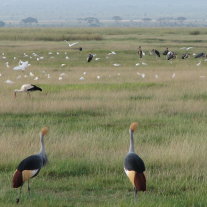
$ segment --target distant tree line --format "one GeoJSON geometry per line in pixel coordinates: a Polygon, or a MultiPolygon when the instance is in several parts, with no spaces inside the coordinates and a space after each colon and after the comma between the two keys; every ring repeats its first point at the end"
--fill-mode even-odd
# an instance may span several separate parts
{"type": "Polygon", "coordinates": [[[99,27],[101,24],[98,18],[92,17],[87,17],[85,18],[79,18],[78,21],[81,22],[86,22],[89,26],[94,27],[99,27]]]}
{"type": "Polygon", "coordinates": [[[38,21],[36,18],[31,17],[27,17],[27,18],[21,20],[21,23],[28,24],[36,23],[37,25],[38,21]]]}
{"type": "Polygon", "coordinates": [[[123,19],[119,16],[113,16],[112,19],[116,21],[121,21],[123,19]]]}
{"type": "MultiPolygon", "coordinates": [[[[148,17],[144,17],[140,19],[129,20],[127,21],[123,21],[123,17],[116,15],[111,17],[112,18],[110,19],[114,21],[103,21],[102,22],[97,18],[92,16],[83,18],[79,18],[77,24],[82,24],[85,26],[94,27],[98,27],[111,25],[115,26],[128,27],[132,26],[135,27],[142,27],[149,26],[147,27],[154,26],[181,26],[183,25],[188,26],[192,26],[196,23],[192,21],[187,21],[186,22],[187,18],[183,16],[173,17],[161,17],[157,19],[155,19],[148,17]]],[[[21,20],[20,20],[19,24],[24,26],[28,25],[29,26],[33,26],[35,25],[42,26],[44,25],[39,24],[37,18],[32,17],[28,17],[21,20]]],[[[4,21],[0,21],[0,27],[11,26],[13,25],[10,23],[7,25],[4,21]]],[[[67,22],[65,22],[61,25],[69,25],[71,24],[70,20],[67,24],[67,22]]],[[[43,27],[47,27],[47,23],[45,26],[43,27]]]]}
{"type": "Polygon", "coordinates": [[[6,25],[5,22],[1,21],[0,22],[0,27],[4,27],[6,25]]]}
{"type": "MultiPolygon", "coordinates": [[[[38,22],[39,21],[35,18],[31,17],[26,17],[28,18],[22,19],[20,23],[27,24],[33,24],[33,23],[37,24],[38,22]]],[[[6,24],[4,21],[0,21],[0,27],[4,27],[6,24]]]]}

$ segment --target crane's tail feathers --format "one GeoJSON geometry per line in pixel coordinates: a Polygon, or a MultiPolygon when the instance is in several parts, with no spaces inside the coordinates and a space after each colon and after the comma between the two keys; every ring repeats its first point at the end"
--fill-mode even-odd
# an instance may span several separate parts
{"type": "Polygon", "coordinates": [[[23,185],[23,181],[22,172],[18,170],[16,170],[13,176],[12,185],[13,188],[17,188],[23,185]]]}
{"type": "Polygon", "coordinates": [[[138,125],[138,123],[137,122],[133,122],[132,124],[131,122],[130,129],[130,130],[135,131],[137,129],[138,125]]]}
{"type": "Polygon", "coordinates": [[[146,179],[144,173],[140,173],[136,172],[134,180],[135,188],[137,191],[146,191],[146,179]]]}
{"type": "Polygon", "coordinates": [[[46,127],[42,128],[41,133],[42,135],[46,135],[48,133],[48,129],[49,128],[46,127]]]}

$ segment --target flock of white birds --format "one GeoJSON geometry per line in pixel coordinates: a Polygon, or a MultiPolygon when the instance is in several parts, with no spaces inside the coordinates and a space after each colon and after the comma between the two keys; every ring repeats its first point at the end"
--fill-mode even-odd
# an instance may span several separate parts
{"type": "MultiPolygon", "coordinates": [[[[0,60],[6,69],[10,70],[19,71],[26,71],[30,66],[32,69],[32,65],[30,64],[30,60],[36,60],[40,66],[42,60],[57,59],[59,55],[60,57],[60,52],[56,51],[55,52],[50,51],[49,53],[48,51],[48,56],[42,56],[34,52],[30,54],[24,53],[23,52],[22,58],[24,61],[15,57],[13,57],[13,61],[17,61],[17,64],[15,66],[11,66],[9,62],[9,58],[7,58],[6,54],[3,52],[0,57],[0,60]]],[[[35,76],[35,71],[28,71],[28,73],[20,73],[16,76],[16,80],[21,79],[25,79],[30,77],[30,81],[36,81],[36,82],[41,78],[36,75],[35,76]]],[[[13,80],[9,79],[4,80],[4,70],[3,68],[2,72],[0,70],[0,78],[1,82],[3,82],[7,84],[14,84],[15,82],[15,77],[13,80]]],[[[65,62],[60,65],[60,68],[66,67],[70,60],[70,58],[68,54],[68,52],[64,52],[63,51],[64,55],[65,62]]],[[[135,63],[134,67],[148,66],[148,63],[144,62],[143,61],[144,58],[139,59],[138,56],[139,62],[135,63]]],[[[111,51],[106,54],[105,58],[106,60],[110,58],[112,57],[110,56],[118,55],[118,52],[112,51],[111,51]]],[[[56,80],[60,81],[64,79],[67,75],[63,72],[60,72],[56,80]]],[[[45,70],[42,70],[42,74],[43,73],[45,78],[49,79],[51,78],[51,74],[46,72],[45,70]]],[[[85,72],[80,75],[79,81],[85,81],[87,72],[85,72]]],[[[65,40],[65,41],[68,45],[70,49],[72,46],[76,45],[80,43],[78,42],[71,43],[65,40]]],[[[202,61],[206,63],[207,59],[203,58],[196,63],[196,66],[200,66],[202,62],[202,61]]],[[[146,78],[146,74],[145,73],[137,72],[136,74],[141,78],[146,78]]],[[[95,54],[91,54],[94,58],[95,56],[94,61],[98,61],[102,59],[95,54]]],[[[114,67],[118,67],[123,66],[119,63],[113,63],[112,66],[114,67]]],[[[187,51],[193,48],[191,47],[180,48],[181,50],[185,50],[187,51]]],[[[155,74],[153,78],[158,79],[159,78],[159,74],[155,74]]],[[[176,77],[174,72],[171,76],[172,80],[176,77]]],[[[101,75],[96,75],[97,80],[101,79],[101,75]]],[[[172,59],[171,61],[167,61],[171,64],[173,63],[172,59]]],[[[148,55],[153,55],[150,51],[148,55]]],[[[200,78],[204,78],[206,76],[200,76],[200,78]]],[[[116,75],[121,76],[120,72],[116,75]]],[[[143,52],[144,56],[146,55],[146,52],[143,52]]],[[[87,60],[86,63],[87,65],[87,60]]]]}

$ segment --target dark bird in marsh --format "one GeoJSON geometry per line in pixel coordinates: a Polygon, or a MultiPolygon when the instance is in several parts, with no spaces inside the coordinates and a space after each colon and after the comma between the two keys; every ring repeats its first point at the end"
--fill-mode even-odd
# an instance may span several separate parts
{"type": "Polygon", "coordinates": [[[93,58],[94,55],[93,54],[89,54],[88,59],[87,57],[87,62],[91,62],[93,58]]]}
{"type": "Polygon", "coordinates": [[[138,49],[137,53],[140,59],[141,58],[143,57],[143,52],[141,46],[139,46],[138,49]]]}
{"type": "Polygon", "coordinates": [[[181,58],[183,59],[187,59],[189,56],[189,54],[188,53],[184,53],[181,58]]]}
{"type": "Polygon", "coordinates": [[[79,48],[73,48],[73,50],[77,50],[82,51],[84,49],[81,47],[77,47],[79,48]]]}
{"type": "Polygon", "coordinates": [[[130,125],[129,133],[130,135],[130,142],[129,151],[126,156],[124,162],[124,170],[126,174],[131,182],[134,188],[134,193],[135,199],[137,196],[138,191],[146,191],[146,179],[144,173],[145,169],[145,165],[143,160],[135,153],[134,146],[134,133],[138,125],[139,124],[135,122],[130,125]]]}
{"type": "Polygon", "coordinates": [[[43,90],[39,87],[35,85],[31,84],[26,84],[22,85],[20,89],[15,89],[14,91],[14,95],[16,98],[16,94],[20,92],[26,92],[30,97],[30,92],[35,91],[41,91],[43,90]]]}
{"type": "Polygon", "coordinates": [[[166,49],[163,53],[163,55],[167,55],[169,51],[169,49],[167,47],[166,49]]]}
{"type": "Polygon", "coordinates": [[[206,57],[206,54],[202,52],[196,55],[195,54],[195,58],[206,57]]]}
{"type": "Polygon", "coordinates": [[[152,51],[153,55],[154,54],[158,57],[160,57],[160,52],[158,50],[154,49],[152,51]]]}
{"type": "Polygon", "coordinates": [[[19,203],[20,198],[21,194],[22,187],[25,181],[26,182],[27,180],[28,184],[28,192],[30,192],[29,180],[34,177],[37,176],[41,169],[41,168],[45,166],[48,160],[47,161],[47,156],[45,151],[44,138],[48,131],[48,130],[46,127],[42,129],[40,133],[40,149],[39,153],[32,155],[28,157],[21,161],[16,170],[13,176],[12,183],[12,187],[14,188],[18,188],[20,187],[19,195],[17,199],[16,198],[16,203],[19,203]]]}

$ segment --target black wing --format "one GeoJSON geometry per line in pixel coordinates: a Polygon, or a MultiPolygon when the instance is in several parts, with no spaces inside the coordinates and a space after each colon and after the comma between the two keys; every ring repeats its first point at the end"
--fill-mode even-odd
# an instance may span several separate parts
{"type": "Polygon", "coordinates": [[[89,62],[93,59],[93,55],[91,54],[89,54],[88,58],[88,62],[89,62]]]}
{"type": "Polygon", "coordinates": [[[155,50],[155,54],[159,57],[160,57],[160,52],[157,50],[155,50]]]}
{"type": "Polygon", "coordinates": [[[204,54],[203,52],[198,54],[194,57],[196,58],[205,57],[205,53],[204,54]]]}
{"type": "Polygon", "coordinates": [[[133,153],[128,153],[125,159],[124,164],[125,169],[129,170],[129,171],[131,170],[141,173],[145,171],[145,165],[143,161],[137,154],[133,153]]]}
{"type": "Polygon", "coordinates": [[[31,85],[34,86],[26,91],[38,91],[36,90],[42,91],[42,89],[41,88],[36,86],[37,85],[31,85]]]}
{"type": "Polygon", "coordinates": [[[166,50],[163,52],[163,55],[168,55],[166,54],[170,51],[166,50]]]}
{"type": "Polygon", "coordinates": [[[37,155],[32,155],[28,157],[21,161],[21,162],[17,168],[19,171],[28,170],[33,170],[40,169],[43,165],[43,161],[41,157],[37,155]]]}

